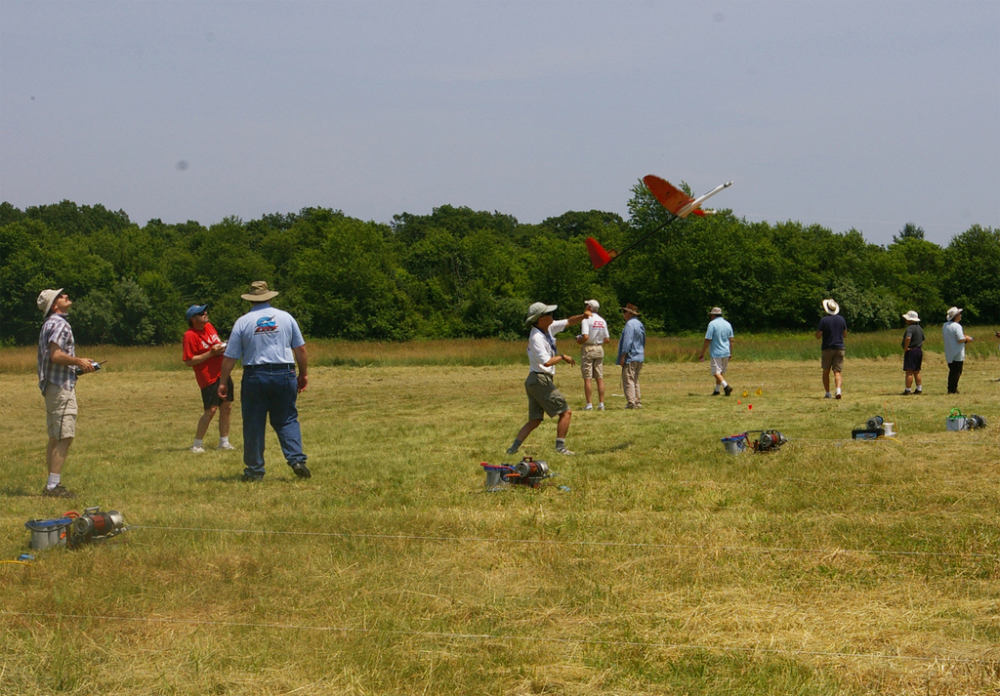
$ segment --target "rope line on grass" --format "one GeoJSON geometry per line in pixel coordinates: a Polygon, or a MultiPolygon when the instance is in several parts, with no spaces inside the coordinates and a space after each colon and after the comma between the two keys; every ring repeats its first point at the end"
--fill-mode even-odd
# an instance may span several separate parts
{"type": "Polygon", "coordinates": [[[641,542],[620,542],[606,541],[530,539],[510,539],[475,537],[376,534],[362,533],[294,531],[212,528],[198,528],[166,526],[130,525],[130,529],[143,529],[148,530],[273,535],[306,536],[413,541],[431,541],[471,543],[520,544],[638,548],[685,550],[767,553],[836,554],[841,553],[867,555],[900,556],[931,556],[985,558],[996,558],[997,554],[969,552],[901,551],[837,549],[801,549],[788,547],[720,546],[712,547],[693,544],[665,544],[641,542]]]}
{"type": "Polygon", "coordinates": [[[394,629],[323,626],[292,624],[239,622],[153,617],[126,617],[101,615],[69,614],[0,610],[0,614],[28,618],[47,618],[59,620],[90,620],[240,628],[349,633],[471,640],[524,641],[584,645],[623,647],[639,647],[684,650],[696,650],[787,655],[884,660],[898,660],[939,663],[980,663],[982,659],[952,658],[938,656],[928,657],[908,655],[891,655],[883,653],[848,653],[829,651],[801,650],[790,650],[774,648],[718,646],[646,641],[630,641],[540,636],[524,636],[505,634],[443,632],[394,629]]]}

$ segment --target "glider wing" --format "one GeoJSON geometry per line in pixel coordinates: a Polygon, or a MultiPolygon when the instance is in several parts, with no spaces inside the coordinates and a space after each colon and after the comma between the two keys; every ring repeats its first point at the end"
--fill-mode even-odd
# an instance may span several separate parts
{"type": "Polygon", "coordinates": [[[700,209],[701,204],[710,197],[732,185],[731,181],[717,187],[708,193],[696,199],[692,198],[665,180],[654,175],[648,175],[642,179],[644,183],[660,204],[676,216],[683,218],[690,214],[701,216],[714,213],[714,211],[700,209]]]}

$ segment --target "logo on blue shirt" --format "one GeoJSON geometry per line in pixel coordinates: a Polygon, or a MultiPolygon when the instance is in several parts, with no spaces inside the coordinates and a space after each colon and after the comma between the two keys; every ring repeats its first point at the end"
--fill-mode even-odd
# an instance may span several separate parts
{"type": "Polygon", "coordinates": [[[274,317],[261,317],[256,323],[255,334],[278,331],[278,328],[274,317]]]}

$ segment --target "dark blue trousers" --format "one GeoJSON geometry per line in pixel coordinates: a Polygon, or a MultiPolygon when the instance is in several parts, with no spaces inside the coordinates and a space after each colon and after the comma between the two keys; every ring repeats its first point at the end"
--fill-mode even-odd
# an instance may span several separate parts
{"type": "Polygon", "coordinates": [[[271,369],[259,366],[254,369],[244,369],[241,386],[241,401],[243,428],[245,473],[261,477],[265,474],[264,455],[266,428],[268,418],[278,437],[280,446],[289,466],[299,463],[305,463],[307,458],[303,452],[300,426],[296,407],[297,385],[295,369],[286,367],[271,369]]]}

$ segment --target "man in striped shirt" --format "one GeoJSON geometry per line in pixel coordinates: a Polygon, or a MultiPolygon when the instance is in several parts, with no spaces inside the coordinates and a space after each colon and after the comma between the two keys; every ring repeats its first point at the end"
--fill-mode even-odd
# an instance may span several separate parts
{"type": "Polygon", "coordinates": [[[89,359],[76,357],[73,333],[66,315],[72,303],[68,295],[59,290],[46,289],[37,297],[37,305],[45,318],[40,333],[38,347],[38,371],[39,387],[45,399],[47,418],[48,443],[46,453],[48,481],[41,494],[46,497],[71,498],[77,497],[61,484],[61,474],[70,446],[75,436],[77,405],[75,394],[75,385],[78,374],[95,372],[94,363],[89,359]]]}

